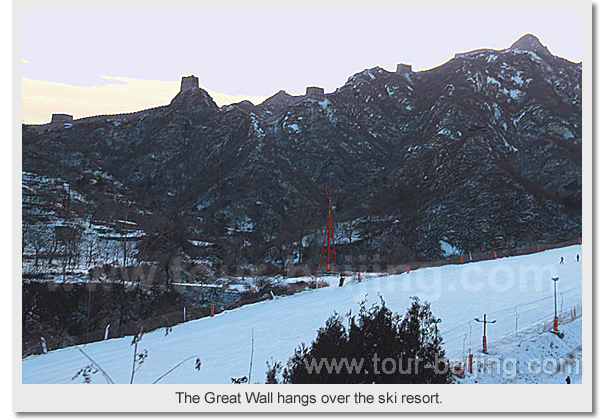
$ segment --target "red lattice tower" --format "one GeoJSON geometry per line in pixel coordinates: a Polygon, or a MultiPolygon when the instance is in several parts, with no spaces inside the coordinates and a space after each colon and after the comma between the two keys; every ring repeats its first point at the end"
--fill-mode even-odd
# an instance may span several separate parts
{"type": "Polygon", "coordinates": [[[326,229],[319,261],[319,271],[321,272],[322,261],[323,259],[323,254],[326,249],[326,260],[325,271],[326,273],[337,272],[337,268],[335,250],[335,244],[333,232],[332,211],[332,204],[333,200],[337,195],[338,188],[325,188],[325,194],[323,197],[328,199],[329,207],[329,211],[326,229]],[[334,271],[331,270],[331,261],[333,261],[334,271]]]}

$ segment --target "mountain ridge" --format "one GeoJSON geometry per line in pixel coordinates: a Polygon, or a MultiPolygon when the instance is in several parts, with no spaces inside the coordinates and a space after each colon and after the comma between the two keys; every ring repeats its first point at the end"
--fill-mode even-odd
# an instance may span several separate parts
{"type": "Polygon", "coordinates": [[[326,203],[318,197],[325,186],[341,188],[335,216],[337,240],[349,239],[339,250],[352,258],[380,256],[391,264],[416,258],[432,259],[443,256],[442,241],[464,252],[471,250],[509,249],[526,243],[572,239],[581,233],[581,66],[545,53],[541,42],[526,35],[504,50],[478,50],[459,54],[440,66],[422,72],[399,66],[395,73],[376,67],[355,74],[334,91],[320,96],[292,96],[281,90],[256,106],[246,101],[218,108],[205,90],[198,88],[179,93],[170,104],[120,121],[109,118],[64,129],[34,130],[24,125],[24,171],[45,172],[30,162],[32,150],[45,154],[44,143],[59,141],[64,149],[48,148],[46,159],[60,161],[67,178],[79,179],[88,170],[72,160],[76,153],[98,166],[132,191],[132,200],[160,213],[167,210],[186,220],[189,236],[221,244],[218,251],[182,250],[181,256],[188,259],[209,258],[215,263],[246,267],[264,263],[285,267],[290,261],[312,265],[318,256],[326,203]]]}

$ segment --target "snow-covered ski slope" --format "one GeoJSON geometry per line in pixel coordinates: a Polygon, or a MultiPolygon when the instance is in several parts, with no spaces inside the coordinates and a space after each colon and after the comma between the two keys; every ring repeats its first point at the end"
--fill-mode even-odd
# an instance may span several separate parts
{"type": "MultiPolygon", "coordinates": [[[[565,384],[568,376],[571,384],[581,384],[583,374],[582,347],[582,318],[580,317],[572,321],[559,326],[559,329],[563,335],[562,339],[550,332],[540,333],[539,327],[533,326],[499,340],[489,349],[489,355],[478,352],[474,354],[473,363],[473,372],[457,382],[469,384],[478,383],[500,384],[525,383],[565,384]]],[[[591,371],[589,362],[586,367],[591,371]]]]}
{"type": "MultiPolygon", "coordinates": [[[[442,319],[439,328],[444,339],[447,356],[460,358],[464,346],[477,350],[481,344],[481,324],[472,321],[475,317],[482,318],[484,314],[498,322],[488,325],[487,335],[490,348],[502,337],[540,321],[551,321],[554,313],[553,284],[552,277],[558,276],[558,308],[565,311],[582,301],[582,263],[576,261],[576,254],[582,255],[582,246],[572,246],[528,255],[464,264],[414,270],[404,274],[370,278],[360,283],[353,281],[341,287],[332,286],[245,306],[210,317],[176,325],[167,336],[164,329],[145,334],[139,345],[139,351],[148,350],[148,357],[135,376],[135,383],[150,383],[184,359],[197,355],[203,363],[199,372],[194,369],[194,359],[188,361],[159,383],[231,383],[231,377],[248,376],[252,339],[254,334],[254,352],[251,382],[264,382],[267,361],[273,360],[286,362],[301,342],[309,343],[316,337],[316,332],[334,312],[343,315],[352,310],[355,314],[361,301],[366,300],[368,305],[379,301],[380,296],[392,310],[403,315],[410,304],[410,296],[416,296],[431,303],[434,314],[442,319]],[[564,257],[564,264],[559,264],[560,257],[564,257]]],[[[81,378],[70,380],[77,371],[90,363],[80,351],[71,347],[25,358],[22,362],[22,383],[81,383],[81,378]]],[[[111,376],[116,383],[130,383],[132,359],[131,336],[86,345],[81,348],[111,376]]],[[[92,383],[106,383],[99,372],[92,378],[92,383]]]]}

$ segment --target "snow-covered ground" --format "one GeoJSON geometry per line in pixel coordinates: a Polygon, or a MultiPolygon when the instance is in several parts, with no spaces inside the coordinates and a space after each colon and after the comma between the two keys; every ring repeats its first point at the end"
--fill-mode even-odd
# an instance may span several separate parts
{"type": "MultiPolygon", "coordinates": [[[[148,350],[148,357],[135,376],[135,383],[151,383],[187,357],[200,357],[203,366],[199,372],[195,370],[193,358],[163,379],[160,383],[231,383],[231,377],[248,376],[253,335],[254,352],[251,382],[264,382],[267,361],[273,360],[286,362],[301,342],[309,343],[316,337],[316,332],[334,312],[344,315],[351,310],[355,313],[364,299],[369,305],[383,299],[392,310],[403,315],[410,304],[410,296],[416,296],[431,303],[434,314],[443,320],[439,325],[447,355],[458,360],[469,346],[477,353],[481,340],[481,325],[473,320],[487,314],[489,320],[496,320],[487,330],[488,343],[491,352],[497,342],[507,343],[511,335],[541,321],[551,321],[554,313],[553,286],[552,277],[559,277],[557,305],[564,311],[581,304],[582,280],[581,262],[576,262],[576,255],[582,256],[582,246],[573,246],[529,255],[458,265],[418,269],[404,274],[369,278],[359,283],[354,278],[341,287],[331,281],[330,286],[245,306],[210,317],[177,325],[167,336],[164,329],[145,334],[139,344],[139,351],[148,350]],[[558,264],[562,256],[566,263],[558,264]]],[[[80,383],[81,379],[71,380],[76,373],[91,362],[78,350],[71,347],[25,358],[22,362],[22,383],[80,383]]],[[[132,361],[131,336],[86,345],[81,348],[118,383],[129,383],[132,361]]],[[[92,383],[104,383],[103,375],[97,374],[92,378],[92,383]]],[[[536,338],[528,335],[534,344],[536,338]]]]}
{"type": "Polygon", "coordinates": [[[473,357],[473,372],[458,380],[459,383],[553,383],[564,384],[568,376],[572,384],[582,384],[582,318],[580,317],[570,322],[559,326],[559,330],[564,334],[563,339],[550,332],[541,332],[536,326],[532,326],[516,334],[503,338],[491,346],[487,355],[479,352],[473,357]]]}

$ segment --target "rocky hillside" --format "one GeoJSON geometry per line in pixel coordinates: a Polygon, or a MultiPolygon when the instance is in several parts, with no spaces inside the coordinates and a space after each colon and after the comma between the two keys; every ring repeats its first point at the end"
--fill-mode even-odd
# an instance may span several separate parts
{"type": "MultiPolygon", "coordinates": [[[[73,125],[64,129],[23,126],[23,171],[54,178],[71,185],[96,173],[106,174],[134,209],[127,217],[149,236],[161,238],[161,252],[218,267],[223,264],[236,269],[264,264],[282,267],[290,262],[316,265],[327,212],[326,201],[320,197],[325,187],[340,188],[335,214],[338,251],[346,258],[371,261],[376,254],[388,263],[438,258],[450,252],[508,249],[540,241],[559,241],[581,236],[581,65],[552,55],[534,35],[526,35],[505,50],[481,50],[458,54],[440,67],[414,73],[409,66],[399,65],[395,73],[376,67],[354,75],[334,92],[319,96],[293,96],[281,91],[256,106],[247,101],[219,108],[205,90],[199,88],[180,92],[169,105],[127,118],[111,118],[73,125]],[[157,225],[177,234],[176,245],[157,225]]],[[[157,260],[157,254],[138,244],[133,252],[139,260],[157,260]]],[[[100,188],[89,190],[98,206],[112,199],[100,188]]],[[[33,215],[24,206],[24,227],[33,215]]],[[[93,218],[87,210],[80,219],[93,218]]]]}

